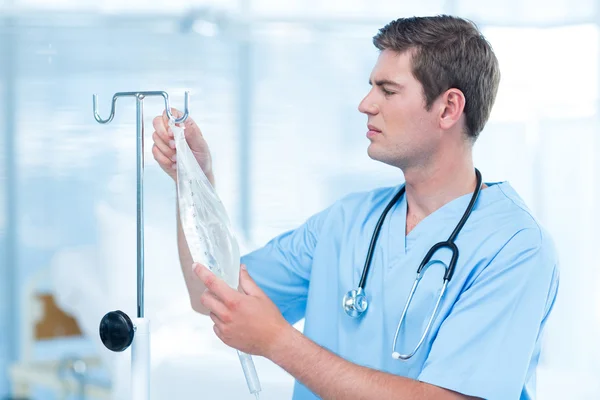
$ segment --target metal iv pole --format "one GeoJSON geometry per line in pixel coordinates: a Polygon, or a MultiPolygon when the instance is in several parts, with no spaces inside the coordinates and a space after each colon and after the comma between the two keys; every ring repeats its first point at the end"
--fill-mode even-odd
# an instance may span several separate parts
{"type": "Polygon", "coordinates": [[[103,343],[110,351],[121,352],[132,346],[131,360],[132,400],[150,400],[150,336],[149,321],[144,315],[144,229],[143,206],[144,140],[143,101],[146,97],[158,96],[164,99],[166,113],[169,119],[177,123],[184,122],[188,116],[189,92],[185,91],[185,101],[183,117],[176,119],[171,112],[168,94],[163,91],[147,91],[145,92],[120,92],[113,95],[111,112],[108,118],[102,119],[99,114],[97,103],[97,95],[93,94],[93,107],[95,120],[103,125],[109,123],[114,119],[116,102],[119,97],[134,97],[136,101],[137,145],[137,318],[131,319],[125,312],[118,310],[109,312],[102,318],[99,329],[100,336],[103,343]]]}

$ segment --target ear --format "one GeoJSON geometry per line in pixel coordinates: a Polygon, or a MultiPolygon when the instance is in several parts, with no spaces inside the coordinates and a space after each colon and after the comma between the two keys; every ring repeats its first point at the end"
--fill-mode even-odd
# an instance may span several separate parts
{"type": "Polygon", "coordinates": [[[451,88],[446,91],[440,98],[442,111],[440,117],[440,128],[447,130],[457,124],[463,115],[466,102],[464,95],[459,89],[451,88]]]}

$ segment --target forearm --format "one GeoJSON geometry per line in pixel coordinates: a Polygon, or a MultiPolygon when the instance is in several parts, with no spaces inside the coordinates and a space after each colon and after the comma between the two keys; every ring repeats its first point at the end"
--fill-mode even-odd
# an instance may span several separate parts
{"type": "MultiPolygon", "coordinates": [[[[208,315],[209,311],[200,303],[200,298],[206,289],[201,280],[197,277],[192,268],[193,260],[185,237],[181,223],[179,209],[179,205],[178,201],[176,205],[177,235],[177,242],[179,259],[183,275],[189,295],[192,309],[202,314],[208,315]]],[[[214,176],[208,176],[209,180],[214,188],[214,176]]]]}
{"type": "Polygon", "coordinates": [[[281,336],[279,341],[274,345],[268,357],[316,394],[323,399],[343,399],[347,400],[370,399],[392,399],[396,400],[411,399],[464,399],[468,397],[432,385],[411,379],[382,372],[353,364],[319,346],[291,327],[281,336]]]}

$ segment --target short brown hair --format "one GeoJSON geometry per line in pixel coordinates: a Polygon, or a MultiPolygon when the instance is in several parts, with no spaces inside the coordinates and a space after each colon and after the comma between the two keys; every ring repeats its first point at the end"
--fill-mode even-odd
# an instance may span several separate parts
{"type": "Polygon", "coordinates": [[[491,47],[473,22],[456,17],[441,15],[441,16],[401,18],[391,22],[381,29],[373,39],[374,45],[380,50],[390,49],[399,53],[412,51],[412,73],[423,87],[427,110],[429,110],[436,98],[451,87],[462,91],[466,99],[465,110],[467,135],[474,141],[483,129],[489,117],[498,89],[500,78],[500,73],[497,59],[491,47]]]}

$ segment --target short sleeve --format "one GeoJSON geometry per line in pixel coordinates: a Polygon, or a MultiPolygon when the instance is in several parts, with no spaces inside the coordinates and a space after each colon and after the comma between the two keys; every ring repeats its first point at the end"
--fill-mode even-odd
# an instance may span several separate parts
{"type": "Polygon", "coordinates": [[[500,399],[519,399],[526,383],[530,366],[536,363],[539,339],[556,297],[558,286],[558,270],[554,247],[550,241],[542,238],[538,229],[528,229],[517,232],[504,246],[467,289],[458,298],[451,312],[441,325],[418,380],[469,395],[491,400],[500,399]]]}
{"type": "Polygon", "coordinates": [[[324,222],[329,214],[331,207],[314,215],[296,229],[288,231],[274,238],[263,247],[243,256],[241,262],[246,265],[250,275],[260,287],[278,307],[288,322],[294,324],[304,317],[308,287],[314,251],[318,241],[324,222]]]}

